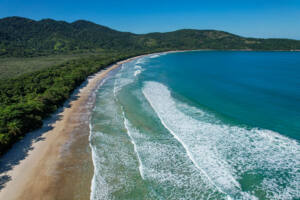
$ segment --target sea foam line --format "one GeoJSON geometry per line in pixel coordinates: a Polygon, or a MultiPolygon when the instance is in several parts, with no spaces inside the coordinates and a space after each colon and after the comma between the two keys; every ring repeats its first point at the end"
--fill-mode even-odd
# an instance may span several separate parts
{"type": "Polygon", "coordinates": [[[143,88],[143,91],[142,91],[145,97],[151,106],[152,107],[159,118],[164,127],[172,134],[177,141],[182,145],[186,152],[190,160],[191,160],[198,170],[202,172],[213,186],[218,189],[221,193],[226,194],[228,199],[232,199],[230,196],[214,183],[205,171],[198,165],[193,156],[189,150],[186,144],[170,129],[166,124],[159,113],[156,111],[155,107],[151,101],[150,97],[148,95],[143,88]]]}
{"type": "MultiPolygon", "coordinates": [[[[97,171],[96,156],[95,147],[93,147],[92,142],[92,137],[93,129],[91,119],[91,115],[90,113],[89,122],[89,144],[91,151],[92,157],[92,161],[94,169],[93,178],[92,176],[91,185],[91,189],[90,200],[93,200],[96,194],[96,177],[97,171]]],[[[99,89],[107,80],[109,76],[106,76],[98,85],[96,88],[93,92],[93,96],[96,97],[96,93],[99,89]]],[[[94,112],[95,108],[95,106],[93,109],[94,112]]],[[[95,99],[92,100],[95,101],[95,99]]]]}
{"type": "Polygon", "coordinates": [[[137,70],[134,72],[134,76],[136,76],[140,74],[141,72],[141,70],[137,70]]]}
{"type": "Polygon", "coordinates": [[[92,156],[92,160],[94,169],[93,177],[91,183],[91,189],[90,200],[93,200],[96,194],[96,175],[97,171],[96,158],[96,154],[95,149],[91,143],[92,139],[92,126],[91,121],[90,119],[89,127],[90,131],[89,140],[89,145],[91,149],[92,156]]]}
{"type": "Polygon", "coordinates": [[[205,123],[192,118],[178,110],[175,102],[171,97],[170,91],[163,85],[159,83],[150,81],[145,84],[142,91],[146,99],[157,115],[163,126],[173,135],[176,140],[178,140],[185,150],[188,157],[207,181],[220,192],[226,195],[228,199],[234,198],[245,199],[258,199],[246,192],[242,191],[240,184],[236,179],[235,171],[219,153],[217,149],[217,145],[212,137],[214,133],[210,132],[210,128],[214,128],[217,134],[220,134],[220,130],[222,133],[222,126],[217,126],[205,123]],[[207,142],[214,142],[208,145],[207,142]]]}
{"type": "Polygon", "coordinates": [[[183,142],[193,159],[216,185],[234,198],[238,197],[244,199],[252,199],[256,198],[248,193],[241,191],[241,187],[236,187],[234,182],[229,178],[238,179],[242,178],[250,172],[265,170],[263,182],[253,186],[253,192],[263,189],[267,192],[266,197],[272,199],[291,199],[299,197],[297,182],[299,180],[300,146],[296,141],[269,130],[262,130],[255,128],[250,129],[224,124],[213,116],[210,116],[211,120],[207,121],[205,116],[196,116],[194,118],[179,109],[177,106],[183,103],[175,101],[166,86],[156,82],[146,82],[143,89],[144,96],[159,118],[164,126],[174,134],[183,142]],[[287,176],[282,176],[277,172],[288,173],[287,176]],[[278,185],[279,183],[285,184],[285,187],[278,185]]]}
{"type": "Polygon", "coordinates": [[[128,120],[125,116],[124,110],[122,106],[121,105],[122,111],[122,113],[124,121],[124,125],[126,129],[126,131],[128,135],[130,138],[132,145],[133,143],[135,153],[136,153],[138,159],[139,167],[139,171],[142,178],[143,179],[145,179],[143,171],[143,167],[141,159],[139,154],[137,150],[137,146],[132,136],[130,131],[130,127],[129,127],[130,125],[128,120]]]}
{"type": "MultiPolygon", "coordinates": [[[[128,135],[130,139],[132,144],[133,144],[135,153],[137,155],[139,166],[139,171],[142,178],[143,179],[144,179],[143,168],[141,159],[137,150],[137,146],[130,132],[129,127],[129,122],[126,117],[125,115],[123,106],[121,106],[122,113],[124,126],[125,126],[127,134],[128,135]]],[[[116,89],[117,85],[117,80],[115,79],[113,91],[114,93],[114,100],[117,101],[118,101],[117,97],[117,93],[116,89]]]]}

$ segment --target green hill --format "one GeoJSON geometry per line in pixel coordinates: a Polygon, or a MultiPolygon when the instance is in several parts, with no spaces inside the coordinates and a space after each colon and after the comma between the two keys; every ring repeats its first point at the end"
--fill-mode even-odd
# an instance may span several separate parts
{"type": "Polygon", "coordinates": [[[74,90],[90,75],[117,61],[130,57],[147,53],[170,50],[201,49],[223,49],[284,50],[293,50],[300,49],[300,41],[284,39],[258,39],[242,37],[222,31],[208,30],[197,30],[187,29],[164,33],[135,34],[126,32],[121,32],[83,20],[70,23],[48,19],[37,21],[19,17],[0,18],[0,64],[0,117],[0,154],[4,153],[12,144],[22,138],[25,134],[42,126],[44,118],[52,113],[68,99],[74,90]]]}
{"type": "Polygon", "coordinates": [[[54,54],[66,52],[80,52],[100,49],[103,50],[132,51],[151,51],[179,49],[243,49],[266,50],[291,50],[300,49],[300,41],[284,39],[261,39],[247,38],[221,31],[211,30],[201,30],[185,29],[172,32],[162,33],[136,34],[117,31],[88,21],[80,20],[70,23],[48,19],[37,21],[19,17],[9,17],[0,19],[0,55],[5,56],[36,56],[54,54]]]}
{"type": "Polygon", "coordinates": [[[85,50],[90,49],[111,49],[126,48],[132,34],[119,32],[93,23],[81,20],[73,23],[69,23],[61,21],[56,21],[49,19],[38,21],[17,17],[12,17],[8,18],[0,19],[0,43],[1,55],[18,56],[36,56],[56,53],[85,50]]]}

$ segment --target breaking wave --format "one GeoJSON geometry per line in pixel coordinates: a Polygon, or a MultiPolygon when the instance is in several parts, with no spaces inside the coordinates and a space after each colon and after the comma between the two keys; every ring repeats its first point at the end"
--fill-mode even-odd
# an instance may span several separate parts
{"type": "Polygon", "coordinates": [[[183,103],[178,101],[172,97],[170,92],[167,87],[160,83],[150,81],[145,83],[143,89],[143,93],[149,103],[165,127],[181,144],[189,157],[204,178],[209,180],[212,186],[221,192],[225,193],[230,197],[236,199],[255,199],[262,196],[272,199],[291,199],[300,198],[299,190],[300,170],[300,147],[297,141],[290,139],[272,131],[254,128],[248,129],[242,127],[234,126],[222,123],[213,116],[209,116],[212,120],[207,120],[207,114],[203,114],[203,111],[185,104],[183,109],[183,103]],[[195,108],[201,114],[197,117],[189,115],[189,111],[194,114],[195,108]],[[263,195],[262,190],[266,192],[263,195]],[[185,108],[185,112],[181,111],[185,108]]]}

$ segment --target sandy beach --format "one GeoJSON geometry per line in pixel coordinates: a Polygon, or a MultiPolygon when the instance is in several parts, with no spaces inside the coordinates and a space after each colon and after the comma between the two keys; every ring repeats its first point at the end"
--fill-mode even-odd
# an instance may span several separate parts
{"type": "Polygon", "coordinates": [[[91,181],[93,174],[93,167],[89,144],[89,120],[95,97],[94,92],[103,78],[111,71],[117,68],[122,64],[136,58],[134,57],[117,63],[89,77],[85,83],[79,88],[74,93],[68,102],[55,114],[49,119],[45,120],[43,128],[32,133],[27,134],[23,140],[14,145],[10,151],[0,159],[1,163],[1,170],[0,199],[11,200],[20,199],[25,200],[44,199],[42,200],[63,199],[89,199],[91,181]]]}

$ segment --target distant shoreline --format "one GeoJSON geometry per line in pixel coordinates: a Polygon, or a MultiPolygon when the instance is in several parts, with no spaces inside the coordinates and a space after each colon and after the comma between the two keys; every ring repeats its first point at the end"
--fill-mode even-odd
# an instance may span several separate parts
{"type": "MultiPolygon", "coordinates": [[[[180,52],[197,51],[230,51],[228,52],[233,51],[250,52],[279,52],[300,52],[300,49],[292,50],[264,50],[248,49],[194,49],[190,50],[174,50],[175,53],[176,52],[180,52]]],[[[173,52],[173,51],[165,51],[168,52],[173,52]]],[[[162,53],[164,52],[159,52],[162,53]]]]}

